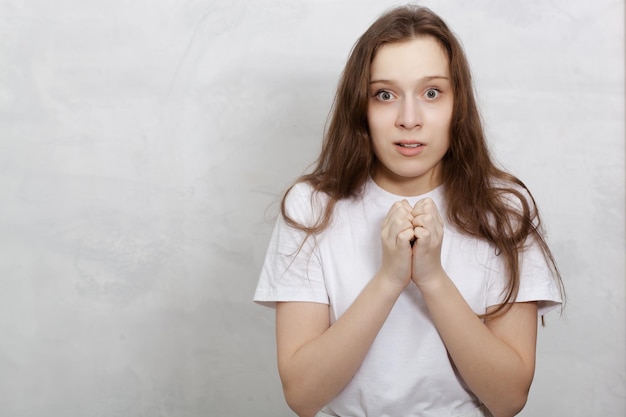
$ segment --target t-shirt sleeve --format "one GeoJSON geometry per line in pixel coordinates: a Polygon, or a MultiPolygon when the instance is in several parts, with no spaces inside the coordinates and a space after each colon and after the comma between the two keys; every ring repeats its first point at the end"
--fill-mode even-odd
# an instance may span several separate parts
{"type": "MultiPolygon", "coordinates": [[[[546,258],[540,245],[530,236],[525,249],[520,253],[519,262],[520,273],[519,280],[519,291],[514,302],[527,302],[536,301],[538,305],[538,315],[544,315],[560,306],[562,302],[561,292],[555,276],[555,272],[546,258]]],[[[507,275],[504,263],[504,255],[494,255],[492,259],[491,272],[488,280],[487,299],[487,307],[501,304],[506,293],[507,275]]],[[[533,206],[533,202],[525,191],[520,191],[526,198],[529,205],[533,206]]],[[[520,202],[515,198],[511,198],[508,203],[519,206],[520,202]]]]}
{"type": "MultiPolygon", "coordinates": [[[[276,302],[287,302],[291,301],[329,303],[319,255],[316,244],[318,237],[313,235],[306,238],[306,233],[287,224],[284,218],[281,214],[276,221],[254,296],[254,301],[263,305],[274,307],[276,302]]],[[[285,202],[286,211],[290,217],[302,224],[310,225],[314,224],[323,206],[320,196],[313,193],[311,186],[301,183],[293,187],[290,191],[285,202]]]]}
{"type": "MultiPolygon", "coordinates": [[[[552,269],[546,259],[538,244],[533,244],[521,253],[520,264],[519,291],[514,302],[527,302],[536,301],[538,305],[538,315],[544,315],[558,307],[562,303],[561,294],[552,269]]],[[[487,300],[487,307],[502,304],[506,291],[507,275],[505,269],[503,255],[494,256],[490,276],[488,281],[487,300]]]]}

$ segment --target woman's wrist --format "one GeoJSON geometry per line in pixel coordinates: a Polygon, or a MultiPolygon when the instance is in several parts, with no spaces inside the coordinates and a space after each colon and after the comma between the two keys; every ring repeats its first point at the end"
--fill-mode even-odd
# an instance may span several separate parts
{"type": "Polygon", "coordinates": [[[399,296],[406,287],[407,284],[395,281],[391,278],[383,271],[379,271],[373,278],[371,283],[376,286],[377,292],[381,293],[390,297],[395,298],[399,297],[399,296]]]}
{"type": "Polygon", "coordinates": [[[443,269],[444,268],[440,268],[427,275],[422,275],[419,279],[415,279],[414,281],[416,285],[420,290],[425,297],[430,294],[437,295],[446,289],[446,284],[450,282],[450,279],[443,269]]]}

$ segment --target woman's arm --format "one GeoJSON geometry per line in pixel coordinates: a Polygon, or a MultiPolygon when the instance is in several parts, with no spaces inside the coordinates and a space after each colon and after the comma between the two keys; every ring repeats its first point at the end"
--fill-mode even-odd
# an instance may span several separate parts
{"type": "Polygon", "coordinates": [[[325,304],[297,302],[278,303],[276,315],[278,364],[285,397],[290,407],[301,416],[313,416],[327,403],[338,395],[355,374],[402,291],[411,282],[411,260],[412,252],[410,242],[413,236],[411,207],[406,200],[393,205],[381,227],[382,260],[381,267],[352,304],[336,322],[330,325],[329,307],[325,304]]]}
{"type": "MultiPolygon", "coordinates": [[[[537,326],[537,303],[515,303],[503,314],[483,323],[472,310],[441,266],[441,246],[443,234],[443,222],[432,199],[425,199],[417,203],[413,210],[416,242],[413,248],[413,262],[412,279],[421,291],[432,318],[454,363],[468,386],[496,417],[514,416],[524,407],[534,374],[537,326]]],[[[494,306],[487,311],[493,311],[494,306]]]]}
{"type": "Polygon", "coordinates": [[[514,303],[506,313],[483,323],[470,308],[450,279],[444,273],[440,278],[420,287],[430,313],[454,363],[470,389],[487,407],[495,417],[515,416],[524,407],[534,374],[537,326],[537,303],[514,303]]]}
{"type": "Polygon", "coordinates": [[[324,304],[296,302],[278,303],[276,314],[278,364],[285,397],[291,409],[302,417],[315,415],[324,405],[337,396],[358,370],[365,356],[401,292],[404,287],[391,285],[383,277],[375,276],[351,306],[333,325],[329,327],[329,306],[324,304]]]}

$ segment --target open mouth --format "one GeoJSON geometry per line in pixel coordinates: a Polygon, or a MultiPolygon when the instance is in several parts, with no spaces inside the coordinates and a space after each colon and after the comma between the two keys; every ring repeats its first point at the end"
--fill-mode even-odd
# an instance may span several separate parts
{"type": "Polygon", "coordinates": [[[423,149],[426,145],[415,141],[406,141],[402,142],[395,142],[396,149],[400,154],[406,157],[413,157],[418,155],[422,153],[423,149]]]}

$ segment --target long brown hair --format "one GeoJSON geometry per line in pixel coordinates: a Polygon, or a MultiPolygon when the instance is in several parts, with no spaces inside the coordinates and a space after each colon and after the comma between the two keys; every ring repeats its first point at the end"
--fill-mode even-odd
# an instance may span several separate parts
{"type": "Polygon", "coordinates": [[[368,128],[367,113],[371,63],[381,46],[425,36],[435,38],[447,54],[453,91],[453,109],[449,135],[450,144],[442,165],[442,181],[444,185],[448,220],[464,233],[491,242],[499,256],[503,256],[508,278],[507,290],[501,305],[487,317],[492,317],[506,310],[509,303],[515,300],[519,287],[520,252],[528,241],[534,241],[539,245],[552,269],[559,288],[563,292],[562,281],[554,258],[543,236],[540,217],[531,193],[519,179],[495,166],[489,153],[474,96],[469,66],[461,45],[443,20],[427,8],[415,6],[403,6],[390,10],[375,21],[356,43],[348,60],[338,87],[328,128],[325,135],[321,153],[312,171],[300,177],[295,183],[308,182],[316,192],[326,193],[328,202],[317,222],[312,225],[300,224],[288,216],[285,206],[286,191],[281,204],[281,212],[287,223],[306,232],[307,236],[316,235],[329,227],[335,205],[338,200],[359,196],[365,183],[376,168],[378,162],[373,151],[368,128]]]}

